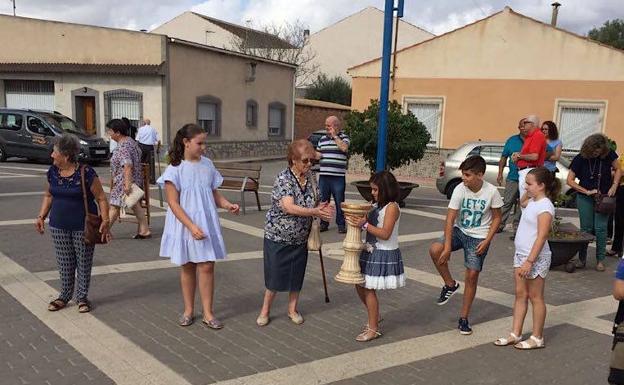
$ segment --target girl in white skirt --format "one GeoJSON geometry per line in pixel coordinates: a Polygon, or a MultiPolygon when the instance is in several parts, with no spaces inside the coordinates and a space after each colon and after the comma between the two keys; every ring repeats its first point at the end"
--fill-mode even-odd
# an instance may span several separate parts
{"type": "Polygon", "coordinates": [[[369,182],[371,187],[374,205],[367,217],[358,218],[348,217],[349,224],[358,226],[367,231],[366,242],[366,247],[360,254],[360,265],[361,271],[365,278],[364,284],[355,286],[358,295],[367,310],[368,316],[368,322],[360,334],[356,337],[356,341],[365,342],[378,338],[381,334],[379,327],[380,318],[379,313],[379,302],[375,290],[394,289],[405,286],[404,268],[398,241],[400,211],[397,201],[399,197],[399,185],[393,174],[387,171],[382,171],[372,176],[369,182]]]}
{"type": "Polygon", "coordinates": [[[535,349],[544,347],[543,331],[546,317],[546,308],[544,298],[545,279],[551,264],[551,253],[547,240],[555,213],[555,208],[551,200],[555,200],[560,190],[560,183],[549,170],[544,167],[532,169],[526,176],[526,192],[519,203],[524,207],[515,239],[514,272],[516,296],[513,311],[513,319],[512,330],[508,337],[499,338],[494,343],[498,346],[514,345],[518,349],[535,349]],[[526,341],[521,341],[522,329],[530,300],[533,313],[533,329],[532,334],[526,341]]]}
{"type": "Polygon", "coordinates": [[[164,187],[169,207],[167,211],[159,255],[170,259],[172,263],[181,266],[180,278],[185,310],[179,321],[179,326],[190,326],[194,321],[194,304],[196,287],[198,286],[203,310],[202,323],[212,329],[221,329],[224,324],[213,315],[214,275],[215,261],[226,258],[226,251],[222,235],[217,208],[222,208],[233,214],[238,214],[239,206],[228,201],[218,190],[224,179],[210,160],[204,156],[207,135],[202,128],[194,124],[185,124],[176,134],[173,145],[169,152],[170,165],[166,169],[157,182],[164,187]]]}

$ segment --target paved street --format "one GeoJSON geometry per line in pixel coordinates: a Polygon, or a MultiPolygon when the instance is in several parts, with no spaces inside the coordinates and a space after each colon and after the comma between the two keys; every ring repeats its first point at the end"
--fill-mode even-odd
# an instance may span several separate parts
{"type": "MultiPolygon", "coordinates": [[[[333,225],[323,236],[325,260],[331,303],[325,304],[318,255],[311,252],[299,309],[307,320],[302,326],[293,325],[286,316],[286,296],[281,294],[275,302],[270,325],[260,329],[255,323],[263,294],[262,233],[265,212],[256,211],[252,193],[247,196],[248,214],[236,217],[223,212],[221,218],[229,259],[216,265],[215,313],[227,326],[219,332],[208,329],[198,322],[187,328],[176,326],[182,307],[178,268],[158,256],[165,211],[158,206],[158,189],[150,190],[153,199],[152,240],[132,240],[136,225],[128,222],[114,225],[114,243],[96,249],[90,297],[95,307],[90,314],[79,314],[74,304],[59,312],[47,312],[47,303],[55,297],[59,285],[51,238],[36,234],[32,224],[40,203],[47,165],[10,161],[0,164],[0,384],[114,384],[118,385],[263,384],[606,384],[610,346],[611,320],[617,306],[610,294],[616,259],[607,259],[607,273],[595,272],[591,249],[588,269],[569,274],[557,267],[548,274],[546,293],[548,308],[545,349],[529,352],[493,346],[493,340],[509,333],[513,295],[512,261],[513,245],[508,232],[497,235],[487,258],[471,316],[474,334],[463,337],[455,330],[462,297],[457,295],[444,307],[434,305],[442,283],[428,257],[429,243],[441,234],[447,200],[433,188],[424,186],[413,191],[401,216],[400,238],[408,282],[403,289],[380,293],[383,338],[363,344],[353,340],[366,320],[365,312],[352,287],[333,281],[342,261],[342,237],[333,225]]],[[[286,163],[275,161],[263,164],[260,199],[263,206],[268,205],[273,177],[286,163]]],[[[452,273],[461,281],[464,259],[459,251],[451,256],[452,273]]],[[[575,211],[560,210],[564,220],[576,223],[575,211]]],[[[349,186],[347,199],[359,200],[359,194],[349,186]]],[[[96,168],[106,183],[109,175],[107,167],[96,168]]],[[[238,203],[239,193],[224,193],[230,199],[238,203]]],[[[524,330],[530,332],[530,316],[524,330]]]]}

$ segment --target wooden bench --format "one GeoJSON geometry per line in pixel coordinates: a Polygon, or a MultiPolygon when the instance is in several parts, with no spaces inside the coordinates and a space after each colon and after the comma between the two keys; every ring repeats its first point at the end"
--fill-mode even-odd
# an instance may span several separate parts
{"type": "Polygon", "coordinates": [[[259,200],[258,190],[260,185],[260,174],[262,166],[260,164],[248,163],[236,163],[214,162],[215,166],[222,176],[225,179],[219,189],[234,191],[239,191],[241,194],[241,203],[243,215],[246,213],[245,192],[254,192],[256,199],[258,210],[261,211],[261,206],[259,200]]]}

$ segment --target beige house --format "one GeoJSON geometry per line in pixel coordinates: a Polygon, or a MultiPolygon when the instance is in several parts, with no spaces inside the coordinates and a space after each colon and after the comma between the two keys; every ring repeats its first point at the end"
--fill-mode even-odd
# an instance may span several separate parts
{"type": "MultiPolygon", "coordinates": [[[[624,52],[517,13],[507,8],[486,18],[453,31],[403,49],[397,53],[397,71],[391,98],[400,102],[406,110],[411,110],[427,127],[432,137],[431,148],[453,149],[468,141],[481,140],[503,141],[516,132],[518,119],[530,113],[536,113],[543,120],[552,120],[558,125],[565,152],[577,152],[584,138],[593,133],[601,132],[624,144],[624,90],[624,52]]],[[[349,72],[353,79],[352,107],[361,111],[367,107],[371,98],[379,98],[380,58],[352,67],[349,72]]]]}
{"type": "Polygon", "coordinates": [[[289,49],[293,47],[290,44],[274,35],[253,29],[244,27],[194,12],[188,11],[179,15],[151,31],[153,33],[161,34],[197,43],[226,49],[230,49],[234,46],[238,46],[243,40],[249,48],[274,48],[289,49]]]}
{"type": "Polygon", "coordinates": [[[201,125],[209,133],[213,155],[217,158],[255,156],[263,154],[281,154],[292,137],[294,111],[294,66],[156,34],[1,15],[0,20],[0,34],[8,41],[20,41],[19,49],[5,49],[0,54],[0,106],[4,107],[55,110],[74,119],[87,130],[104,137],[106,120],[126,116],[136,124],[145,117],[149,117],[167,144],[183,124],[193,122],[201,125]]]}
{"type": "MultiPolygon", "coordinates": [[[[383,29],[384,15],[382,11],[374,7],[368,7],[310,35],[310,46],[316,54],[315,62],[318,66],[319,72],[325,73],[330,77],[341,76],[350,81],[347,71],[350,67],[379,57],[381,50],[381,44],[383,36],[383,29]]],[[[399,18],[397,49],[401,49],[431,38],[434,35],[399,18]]]]}

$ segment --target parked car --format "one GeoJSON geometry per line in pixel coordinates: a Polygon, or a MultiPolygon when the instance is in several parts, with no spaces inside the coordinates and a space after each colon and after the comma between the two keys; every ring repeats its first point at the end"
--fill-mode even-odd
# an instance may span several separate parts
{"type": "MultiPolygon", "coordinates": [[[[314,148],[316,149],[318,143],[321,137],[327,133],[326,129],[323,129],[315,131],[313,133],[309,135],[307,139],[308,139],[314,148]]],[[[318,160],[314,160],[313,165],[311,169],[314,173],[320,171],[320,166],[318,160]]]]}
{"type": "Polygon", "coordinates": [[[66,132],[74,134],[80,139],[81,150],[79,156],[81,161],[95,163],[109,159],[109,144],[103,139],[87,133],[71,119],[57,112],[17,109],[0,108],[0,162],[5,161],[7,157],[13,156],[42,161],[49,161],[55,138],[66,132]]]}
{"type": "MultiPolygon", "coordinates": [[[[486,167],[485,180],[497,187],[498,166],[504,145],[504,143],[496,142],[487,142],[480,141],[466,143],[451,154],[445,160],[440,163],[439,175],[436,181],[436,188],[449,199],[454,189],[461,181],[461,172],[458,168],[462,161],[466,159],[468,156],[479,155],[485,159],[487,165],[486,167]]],[[[558,172],[556,176],[560,179],[562,189],[561,193],[571,197],[566,202],[566,207],[575,207],[575,191],[569,187],[566,183],[569,168],[571,161],[563,155],[557,163],[558,172]]],[[[505,166],[503,175],[506,177],[508,170],[508,166],[505,166]]]]}

